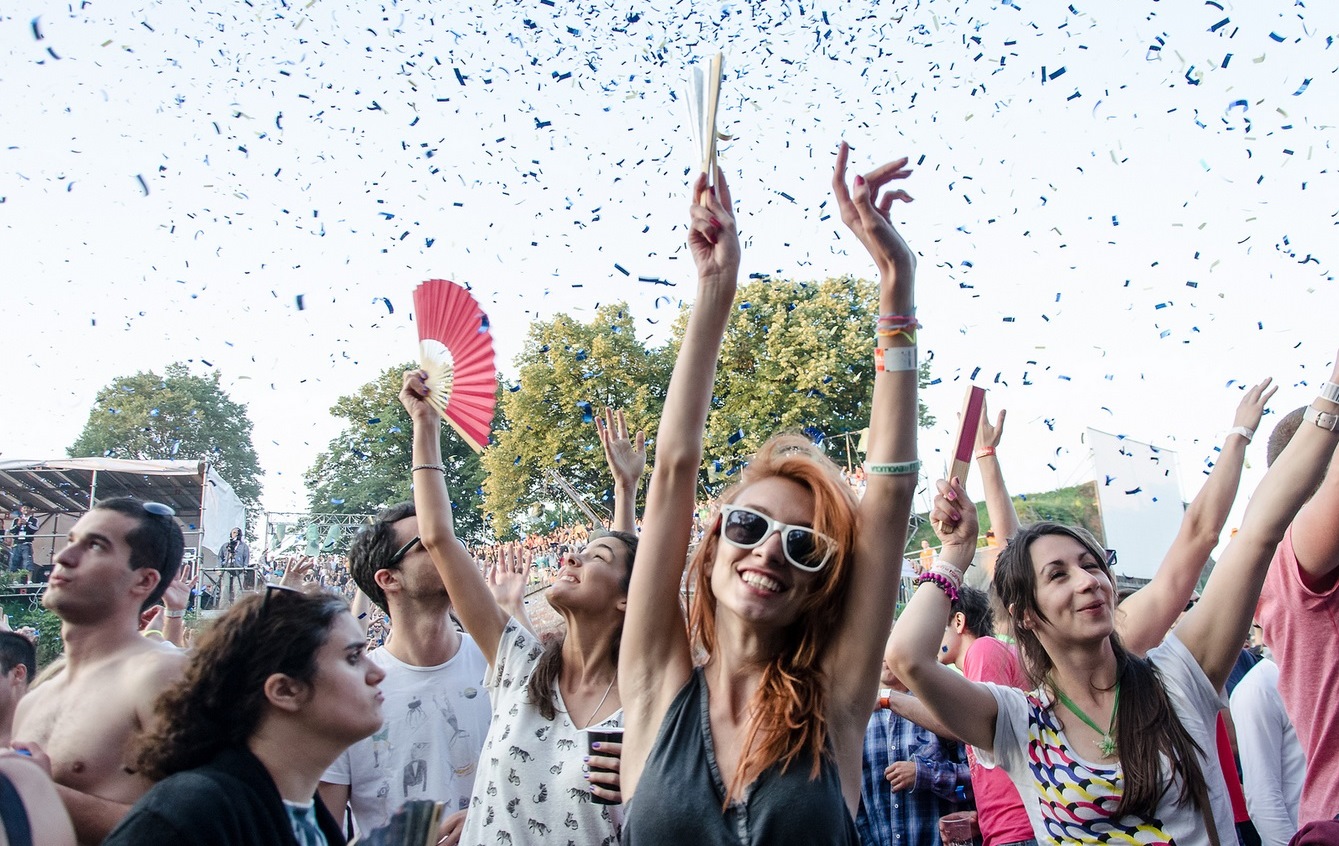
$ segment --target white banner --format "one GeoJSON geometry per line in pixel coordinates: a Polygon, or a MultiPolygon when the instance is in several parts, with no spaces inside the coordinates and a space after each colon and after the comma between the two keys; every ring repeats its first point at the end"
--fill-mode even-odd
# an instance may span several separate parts
{"type": "Polygon", "coordinates": [[[1114,569],[1118,574],[1150,580],[1158,568],[1178,532],[1184,513],[1176,452],[1089,428],[1086,437],[1096,465],[1096,486],[1107,547],[1117,551],[1118,561],[1114,569]]]}

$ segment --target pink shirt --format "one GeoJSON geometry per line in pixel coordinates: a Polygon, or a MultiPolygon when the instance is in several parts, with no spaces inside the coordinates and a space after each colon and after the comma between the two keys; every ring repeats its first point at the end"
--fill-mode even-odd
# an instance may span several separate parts
{"type": "Polygon", "coordinates": [[[1277,549],[1257,607],[1256,618],[1262,625],[1264,638],[1280,668],[1278,688],[1309,765],[1303,785],[1298,823],[1332,819],[1339,811],[1339,703],[1335,698],[1339,688],[1339,584],[1320,594],[1302,584],[1290,527],[1277,549]]]}
{"type": "MultiPolygon", "coordinates": [[[[1033,827],[1021,798],[1008,773],[997,767],[986,767],[978,762],[975,749],[968,747],[970,769],[980,828],[984,846],[990,846],[1034,839],[1033,827]]],[[[963,675],[971,681],[996,683],[1027,690],[1032,687],[1022,668],[1020,660],[1012,647],[992,637],[980,637],[972,644],[963,659],[963,675]]]]}

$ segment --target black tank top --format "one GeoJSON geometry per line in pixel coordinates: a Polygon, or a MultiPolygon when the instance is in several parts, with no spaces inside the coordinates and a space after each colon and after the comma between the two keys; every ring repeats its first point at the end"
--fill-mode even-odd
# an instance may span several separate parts
{"type": "Polygon", "coordinates": [[[778,764],[763,772],[748,789],[745,797],[722,811],[725,788],[715,757],[709,722],[708,692],[702,669],[697,668],[667,712],[640,779],[635,797],[627,804],[621,846],[775,846],[859,846],[857,831],[844,799],[835,763],[825,755],[816,781],[809,780],[812,760],[800,757],[783,774],[778,764]]]}

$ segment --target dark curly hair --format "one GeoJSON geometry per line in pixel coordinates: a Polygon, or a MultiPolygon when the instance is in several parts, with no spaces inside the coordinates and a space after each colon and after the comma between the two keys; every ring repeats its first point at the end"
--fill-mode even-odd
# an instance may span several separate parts
{"type": "Polygon", "coordinates": [[[137,739],[137,769],[154,781],[209,763],[222,750],[243,747],[258,726],[266,708],[265,681],[276,672],[306,684],[314,680],[317,653],[327,640],[334,620],[350,609],[343,599],[316,589],[310,592],[273,588],[244,597],[213,623],[200,640],[181,679],[161,694],[155,704],[155,727],[137,739]]]}

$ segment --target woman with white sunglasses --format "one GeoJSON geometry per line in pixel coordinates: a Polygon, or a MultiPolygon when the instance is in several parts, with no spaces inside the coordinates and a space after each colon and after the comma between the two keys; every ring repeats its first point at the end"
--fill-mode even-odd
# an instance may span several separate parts
{"type": "Polygon", "coordinates": [[[622,789],[628,811],[622,843],[785,844],[856,844],[853,814],[860,796],[862,734],[876,694],[883,640],[891,623],[898,571],[887,564],[889,552],[902,550],[917,475],[914,256],[888,220],[891,203],[911,198],[887,185],[908,175],[906,158],[886,164],[846,185],[847,147],[840,146],[833,182],[843,220],[870,252],[881,272],[880,309],[868,454],[871,478],[859,504],[837,468],[803,437],[774,437],[763,446],[722,502],[689,566],[693,597],[685,630],[677,596],[690,540],[704,429],[722,337],[733,307],[740,256],[729,191],[718,170],[715,189],[701,175],[694,188],[689,242],[699,273],[698,292],[664,406],[641,543],[643,564],[633,573],[619,664],[626,728],[622,753],[622,789]]]}

